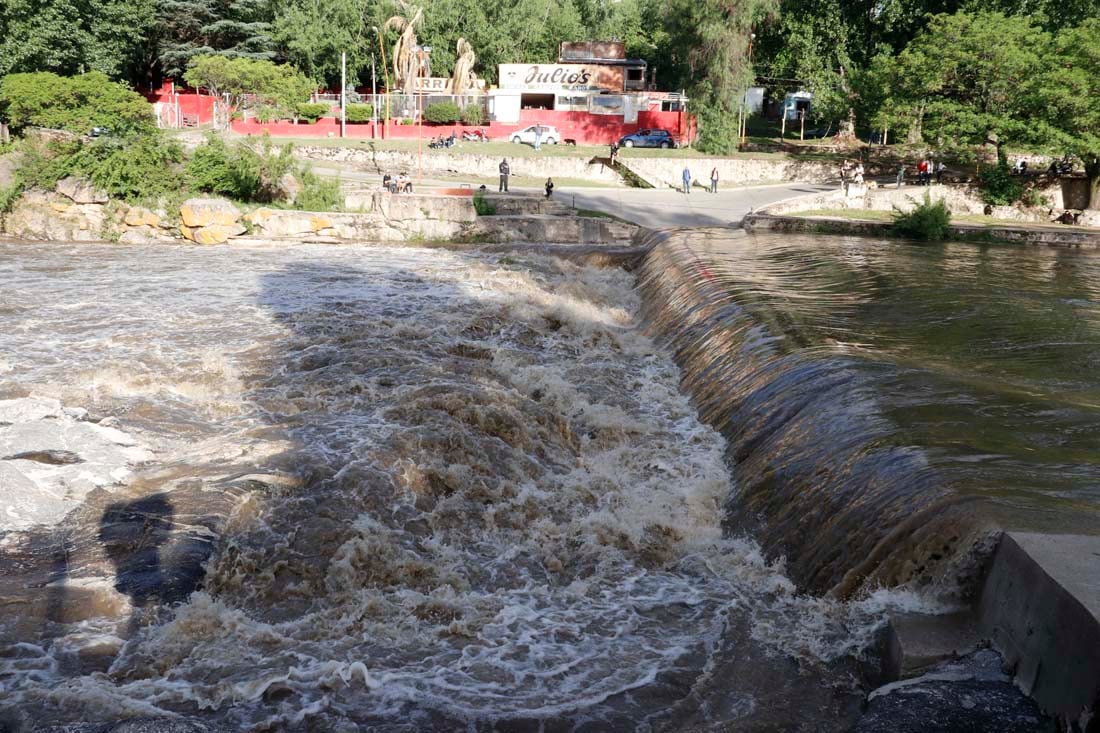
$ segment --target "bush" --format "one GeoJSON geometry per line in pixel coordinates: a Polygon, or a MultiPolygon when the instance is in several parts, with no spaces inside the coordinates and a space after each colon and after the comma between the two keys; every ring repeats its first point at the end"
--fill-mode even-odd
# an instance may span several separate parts
{"type": "Polygon", "coordinates": [[[462,109],[462,121],[465,125],[474,126],[484,125],[485,119],[485,112],[482,106],[478,104],[471,104],[462,109]]]}
{"type": "Polygon", "coordinates": [[[1046,196],[1039,193],[1037,189],[1032,188],[1025,191],[1019,199],[1025,206],[1032,207],[1049,207],[1051,203],[1050,199],[1046,196]]]}
{"type": "Polygon", "coordinates": [[[204,144],[197,147],[186,167],[187,176],[191,186],[200,191],[228,196],[241,201],[267,203],[277,199],[280,195],[279,184],[282,177],[291,171],[293,166],[292,147],[289,143],[276,151],[266,136],[258,146],[243,142],[230,147],[219,137],[209,136],[204,144]]]}
{"type": "Polygon", "coordinates": [[[1010,168],[1005,160],[1000,160],[996,166],[985,168],[979,175],[983,201],[993,205],[1010,205],[1019,199],[1023,193],[1023,186],[1018,179],[1012,176],[1010,168]]]}
{"type": "Polygon", "coordinates": [[[93,71],[76,77],[62,77],[49,72],[10,74],[0,79],[0,110],[3,110],[15,130],[33,126],[65,130],[85,136],[94,127],[107,127],[115,136],[150,132],[156,128],[152,107],[144,98],[123,85],[112,82],[102,73],[93,71]]]}
{"type": "Polygon", "coordinates": [[[455,123],[461,119],[461,111],[457,104],[450,102],[437,102],[428,105],[424,112],[424,118],[426,122],[439,124],[446,123],[455,123]]]}
{"type": "Polygon", "coordinates": [[[303,119],[312,124],[321,118],[330,114],[331,110],[330,105],[323,103],[299,103],[296,108],[298,116],[303,119]]]}
{"type": "Polygon", "coordinates": [[[373,105],[369,104],[349,104],[346,108],[346,122],[351,123],[363,123],[370,122],[373,116],[373,105]]]}
{"type": "Polygon", "coordinates": [[[182,148],[175,142],[157,131],[128,138],[107,137],[83,144],[70,163],[71,171],[85,176],[108,194],[128,200],[155,199],[179,187],[179,165],[183,157],[182,148]]]}
{"type": "Polygon", "coordinates": [[[490,216],[496,214],[496,207],[487,201],[480,190],[473,195],[473,203],[476,213],[481,216],[490,216]]]}
{"type": "Polygon", "coordinates": [[[319,177],[308,169],[304,169],[297,175],[302,187],[295,201],[295,208],[306,211],[331,211],[341,208],[343,204],[339,180],[319,177]]]}
{"type": "Polygon", "coordinates": [[[271,105],[261,105],[255,109],[254,116],[255,120],[260,123],[267,123],[276,121],[279,117],[279,110],[275,107],[271,105]]]}
{"type": "Polygon", "coordinates": [[[895,208],[893,230],[897,235],[909,238],[930,241],[945,239],[950,221],[950,214],[943,199],[932,202],[930,193],[926,191],[923,203],[915,207],[911,212],[905,213],[895,208]]]}

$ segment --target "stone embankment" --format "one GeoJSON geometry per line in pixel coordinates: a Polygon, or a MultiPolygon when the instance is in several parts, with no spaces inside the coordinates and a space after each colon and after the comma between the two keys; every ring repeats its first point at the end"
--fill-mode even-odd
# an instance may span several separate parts
{"type": "MultiPolygon", "coordinates": [[[[847,193],[842,189],[790,199],[770,205],[746,216],[742,224],[746,230],[834,233],[879,237],[889,235],[891,223],[877,218],[858,219],[857,211],[874,212],[910,211],[923,202],[926,195],[933,201],[944,201],[952,215],[986,216],[987,206],[973,188],[935,185],[925,188],[910,186],[899,188],[852,187],[847,193]],[[845,211],[854,212],[850,218],[838,214],[845,211]],[[829,216],[828,211],[837,211],[838,215],[829,216]],[[806,215],[816,210],[823,213],[806,215]]],[[[1080,211],[1077,228],[1051,223],[1051,217],[1065,210],[1054,205],[1068,202],[1063,196],[1077,196],[1073,190],[1065,194],[1065,187],[1054,186],[1041,192],[1052,203],[1041,207],[996,206],[991,208],[989,223],[953,221],[949,227],[949,237],[963,241],[999,241],[1012,243],[1072,246],[1100,246],[1100,231],[1085,227],[1100,228],[1100,211],[1080,211]]]]}
{"type": "Polygon", "coordinates": [[[34,191],[25,194],[3,220],[1,232],[16,239],[35,241],[116,241],[122,243],[190,242],[207,245],[236,241],[382,242],[415,242],[499,243],[522,242],[590,244],[620,244],[630,241],[638,227],[617,220],[576,216],[573,209],[533,194],[486,195],[487,208],[497,215],[478,216],[472,195],[426,194],[394,194],[378,190],[351,194],[345,204],[354,211],[334,212],[312,212],[263,207],[245,212],[226,199],[196,198],[185,201],[177,211],[154,210],[113,201],[82,180],[64,178],[51,193],[34,191]]]}

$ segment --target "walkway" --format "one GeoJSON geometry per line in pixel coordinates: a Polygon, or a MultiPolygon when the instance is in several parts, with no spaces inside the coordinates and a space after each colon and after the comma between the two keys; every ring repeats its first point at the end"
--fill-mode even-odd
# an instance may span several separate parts
{"type": "Polygon", "coordinates": [[[814,184],[780,184],[774,185],[718,189],[718,193],[711,194],[697,187],[688,196],[675,190],[580,188],[559,189],[555,191],[555,198],[576,208],[602,211],[650,228],[726,226],[739,226],[743,217],[755,209],[789,198],[826,191],[836,187],[814,184]]]}

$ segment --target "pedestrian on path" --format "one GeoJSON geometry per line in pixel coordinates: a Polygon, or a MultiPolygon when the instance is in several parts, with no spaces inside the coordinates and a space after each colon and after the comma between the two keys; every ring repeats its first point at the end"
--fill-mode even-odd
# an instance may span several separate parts
{"type": "Polygon", "coordinates": [[[904,183],[906,169],[904,164],[900,164],[896,177],[896,183],[898,188],[900,189],[904,183]]]}
{"type": "Polygon", "coordinates": [[[717,186],[719,177],[718,172],[716,167],[713,167],[710,176],[710,192],[714,195],[717,191],[717,186]]]}
{"type": "Polygon", "coordinates": [[[499,188],[499,192],[508,192],[508,180],[510,173],[510,168],[506,158],[502,160],[499,166],[500,179],[499,188]]]}
{"type": "Polygon", "coordinates": [[[554,185],[552,178],[548,177],[545,184],[545,195],[547,199],[551,198],[553,193],[554,185]]]}
{"type": "Polygon", "coordinates": [[[686,165],[682,173],[682,178],[684,190],[684,194],[690,194],[690,189],[692,180],[692,176],[689,168],[686,165]]]}
{"type": "Polygon", "coordinates": [[[534,150],[539,151],[541,143],[541,126],[536,125],[534,129],[534,150]]]}
{"type": "Polygon", "coordinates": [[[610,165],[614,167],[616,160],[619,149],[617,142],[612,142],[610,145],[610,165]]]}
{"type": "Polygon", "coordinates": [[[942,179],[944,174],[946,170],[946,167],[942,160],[935,163],[935,176],[937,184],[942,184],[942,179]]]}

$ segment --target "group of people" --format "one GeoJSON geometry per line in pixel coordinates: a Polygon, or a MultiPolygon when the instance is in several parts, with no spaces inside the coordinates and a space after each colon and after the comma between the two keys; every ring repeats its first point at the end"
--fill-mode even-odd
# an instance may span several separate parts
{"type": "MultiPolygon", "coordinates": [[[[693,178],[689,167],[685,166],[682,172],[683,193],[690,195],[693,178]]],[[[719,179],[719,174],[716,167],[713,167],[710,176],[710,184],[708,190],[711,193],[717,193],[717,187],[719,179]]]]}
{"type": "Polygon", "coordinates": [[[387,173],[383,176],[382,183],[383,189],[392,193],[412,193],[412,182],[409,176],[404,172],[400,172],[396,178],[387,173]]]}
{"type": "Polygon", "coordinates": [[[862,161],[853,162],[847,158],[843,163],[840,170],[840,176],[842,184],[846,193],[848,192],[850,186],[863,186],[865,171],[862,161]]]}
{"type": "MultiPolygon", "coordinates": [[[[508,185],[511,172],[509,163],[506,158],[501,161],[498,167],[500,177],[499,180],[499,192],[508,192],[508,185]]],[[[548,177],[544,185],[545,196],[548,200],[552,196],[555,185],[551,177],[548,177]]]]}
{"type": "Polygon", "coordinates": [[[941,184],[943,175],[946,170],[946,166],[942,160],[937,162],[930,158],[922,158],[917,167],[918,177],[918,185],[931,185],[934,178],[936,184],[941,184]]]}

